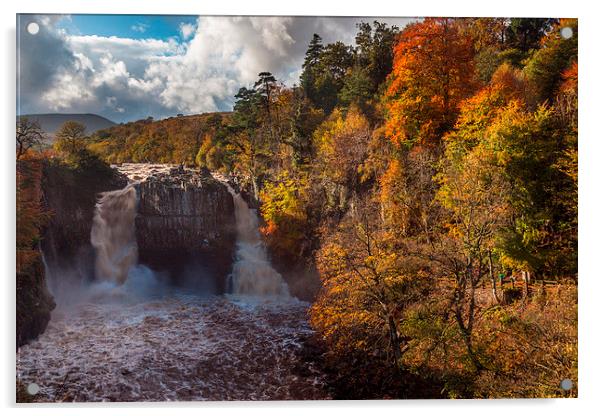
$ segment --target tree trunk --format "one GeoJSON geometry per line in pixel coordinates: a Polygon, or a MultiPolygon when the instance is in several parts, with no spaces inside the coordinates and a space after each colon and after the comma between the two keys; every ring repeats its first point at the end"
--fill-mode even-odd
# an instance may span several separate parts
{"type": "Polygon", "coordinates": [[[525,299],[528,297],[529,289],[529,285],[530,275],[528,271],[522,271],[522,276],[524,284],[523,289],[523,299],[525,299]]]}
{"type": "Polygon", "coordinates": [[[465,343],[469,357],[477,372],[480,372],[485,369],[485,368],[476,356],[473,349],[471,336],[467,334],[464,334],[463,338],[464,338],[465,343]]]}
{"type": "Polygon", "coordinates": [[[258,194],[259,192],[257,179],[255,175],[252,175],[252,185],[255,202],[259,201],[259,196],[258,194]]]}
{"type": "Polygon", "coordinates": [[[458,324],[466,349],[469,358],[477,372],[483,371],[484,367],[481,363],[476,356],[473,349],[471,332],[464,323],[460,310],[456,308],[455,311],[456,320],[458,324]]]}
{"type": "Polygon", "coordinates": [[[400,365],[402,356],[401,349],[401,345],[399,337],[397,331],[397,326],[395,323],[393,316],[389,314],[388,320],[389,334],[390,341],[396,367],[400,365]]]}
{"type": "Polygon", "coordinates": [[[499,304],[500,302],[497,291],[497,287],[495,277],[493,271],[493,265],[491,251],[488,252],[489,272],[490,278],[492,285],[492,290],[493,296],[496,302],[499,304]]]}

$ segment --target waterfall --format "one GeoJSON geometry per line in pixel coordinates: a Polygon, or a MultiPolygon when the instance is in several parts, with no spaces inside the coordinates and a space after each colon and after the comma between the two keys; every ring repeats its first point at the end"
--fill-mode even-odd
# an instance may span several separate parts
{"type": "Polygon", "coordinates": [[[96,279],[122,284],[126,281],[131,267],[137,264],[138,253],[135,232],[135,220],[137,205],[137,193],[133,185],[129,185],[120,190],[102,193],[96,205],[96,209],[93,221],[90,239],[96,253],[96,260],[95,265],[96,279]]]}
{"type": "Polygon", "coordinates": [[[259,232],[257,211],[249,208],[243,197],[228,186],[228,188],[234,199],[237,236],[236,256],[231,277],[231,290],[232,294],[261,296],[270,295],[289,296],[288,286],[281,276],[271,265],[268,259],[266,249],[259,232]]]}

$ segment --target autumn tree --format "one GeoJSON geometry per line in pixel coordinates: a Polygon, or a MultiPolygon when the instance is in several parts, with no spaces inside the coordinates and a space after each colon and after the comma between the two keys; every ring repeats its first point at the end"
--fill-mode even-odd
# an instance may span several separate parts
{"type": "Polygon", "coordinates": [[[316,157],[314,169],[316,173],[316,178],[326,197],[326,204],[325,209],[345,210],[348,202],[351,197],[359,188],[361,178],[360,167],[364,162],[367,156],[367,149],[370,138],[370,127],[368,121],[358,108],[351,107],[345,115],[341,110],[337,109],[314,131],[314,145],[316,149],[316,157]]]}
{"type": "Polygon", "coordinates": [[[496,248],[496,241],[509,224],[511,216],[511,207],[507,197],[511,189],[510,183],[496,158],[495,151],[487,146],[478,145],[469,152],[463,155],[453,152],[448,153],[443,162],[444,166],[439,176],[441,186],[438,191],[437,196],[445,210],[446,225],[443,235],[438,243],[434,245],[434,251],[444,265],[443,270],[454,278],[454,288],[450,295],[450,305],[464,343],[468,357],[476,370],[484,370],[484,364],[478,354],[473,341],[476,315],[476,289],[483,280],[492,275],[491,254],[496,248]]]}
{"type": "Polygon", "coordinates": [[[567,172],[576,172],[576,167],[575,150],[576,142],[570,128],[558,118],[562,113],[552,107],[541,105],[532,112],[526,102],[529,81],[522,72],[508,65],[502,65],[494,75],[491,84],[463,104],[456,128],[445,137],[447,161],[462,160],[473,152],[487,152],[492,167],[501,172],[510,186],[504,193],[506,202],[513,212],[508,229],[497,236],[496,249],[502,262],[511,267],[532,272],[550,272],[573,267],[574,261],[559,253],[569,253],[573,238],[559,231],[574,229],[569,223],[575,218],[573,209],[576,184],[571,178],[576,176],[567,172]],[[560,203],[560,195],[567,196],[564,203],[560,203]]]}
{"type": "Polygon", "coordinates": [[[410,24],[401,32],[396,46],[392,72],[389,77],[390,83],[385,95],[387,113],[386,130],[392,141],[398,145],[419,143],[433,145],[440,143],[442,135],[453,127],[461,101],[469,96],[475,89],[474,65],[473,60],[474,51],[470,37],[461,34],[457,22],[448,18],[428,18],[421,22],[410,24]]]}
{"type": "Polygon", "coordinates": [[[55,149],[68,155],[76,155],[86,148],[86,126],[80,123],[73,121],[66,121],[55,134],[56,141],[54,145],[55,149]]]}
{"type": "Polygon", "coordinates": [[[308,202],[307,187],[307,177],[295,177],[291,172],[283,171],[276,175],[273,179],[266,182],[260,193],[261,207],[260,211],[266,225],[260,229],[262,233],[266,238],[271,250],[281,259],[291,262],[298,261],[310,249],[309,245],[311,229],[308,228],[308,220],[306,206],[308,202]]]}
{"type": "Polygon", "coordinates": [[[465,18],[458,21],[462,33],[470,37],[472,40],[475,53],[475,72],[481,82],[488,83],[499,65],[505,61],[509,60],[514,61],[516,53],[508,51],[507,36],[506,32],[510,23],[510,19],[504,18],[465,18]]]}
{"type": "Polygon", "coordinates": [[[397,151],[388,161],[383,173],[378,179],[378,189],[381,208],[381,216],[391,228],[396,230],[398,237],[403,238],[422,236],[429,238],[431,229],[438,220],[438,213],[433,203],[437,187],[433,178],[436,174],[438,154],[433,148],[417,146],[407,151],[397,151]]]}
{"type": "Polygon", "coordinates": [[[32,263],[39,258],[39,254],[38,245],[40,241],[40,229],[48,221],[48,214],[44,212],[41,204],[42,192],[41,188],[42,166],[42,161],[38,158],[32,158],[28,160],[20,160],[17,162],[16,189],[16,225],[17,273],[24,273],[32,263]]]}
{"type": "Polygon", "coordinates": [[[474,49],[477,54],[485,49],[492,47],[501,52],[507,42],[507,33],[512,19],[504,18],[487,18],[467,18],[457,19],[457,23],[461,32],[471,38],[474,49]]]}
{"type": "Polygon", "coordinates": [[[232,156],[227,150],[229,134],[228,126],[222,116],[218,114],[214,114],[207,121],[203,131],[203,136],[195,158],[196,165],[202,168],[206,168],[213,171],[227,170],[232,168],[232,156]]]}
{"type": "Polygon", "coordinates": [[[550,29],[549,33],[541,40],[542,45],[533,55],[528,61],[525,67],[525,73],[531,84],[532,97],[531,104],[534,105],[533,101],[538,103],[547,100],[553,100],[559,91],[564,71],[568,70],[573,63],[577,61],[578,27],[576,19],[562,19],[550,29]],[[570,30],[571,36],[566,38],[562,36],[561,31],[564,27],[570,30]]]}
{"type": "Polygon", "coordinates": [[[403,320],[406,306],[424,294],[426,276],[420,277],[410,273],[411,265],[401,256],[397,255],[391,245],[395,242],[382,226],[377,207],[367,198],[354,200],[352,208],[324,244],[318,254],[318,262],[323,288],[310,313],[312,324],[337,356],[347,359],[359,353],[363,356],[376,356],[398,368],[402,367],[402,358],[409,345],[400,328],[403,320]]]}

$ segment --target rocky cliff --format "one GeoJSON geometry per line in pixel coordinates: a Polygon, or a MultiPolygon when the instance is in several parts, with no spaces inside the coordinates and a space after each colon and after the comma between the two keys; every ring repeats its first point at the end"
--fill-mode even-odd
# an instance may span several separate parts
{"type": "Polygon", "coordinates": [[[233,199],[226,187],[206,173],[180,167],[166,165],[124,164],[116,168],[135,183],[139,199],[138,214],[136,218],[136,234],[139,252],[139,261],[157,270],[168,272],[172,281],[177,284],[218,293],[224,292],[226,277],[230,271],[235,241],[235,220],[233,199]]]}
{"type": "Polygon", "coordinates": [[[47,215],[41,204],[42,196],[41,188],[42,164],[38,159],[17,160],[16,202],[16,306],[16,342],[17,348],[36,337],[44,331],[50,319],[55,303],[47,288],[47,284],[39,246],[41,225],[46,221],[47,215]]]}
{"type": "Polygon", "coordinates": [[[16,276],[16,344],[17,348],[34,339],[39,335],[44,332],[51,317],[51,312],[56,306],[54,299],[48,292],[42,260],[40,255],[23,268],[18,268],[16,276]]]}

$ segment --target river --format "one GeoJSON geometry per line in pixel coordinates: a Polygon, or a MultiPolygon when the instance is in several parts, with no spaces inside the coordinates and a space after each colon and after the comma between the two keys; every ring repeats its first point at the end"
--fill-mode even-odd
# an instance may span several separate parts
{"type": "Polygon", "coordinates": [[[207,297],[175,291],[171,293],[135,300],[125,293],[117,298],[102,296],[54,313],[48,328],[40,338],[21,348],[18,353],[18,377],[24,384],[35,383],[40,386],[39,401],[145,401],[204,400],[252,400],[327,399],[322,374],[309,363],[302,362],[298,356],[303,338],[312,334],[307,321],[307,303],[294,300],[285,301],[236,298],[228,295],[207,297]]]}

